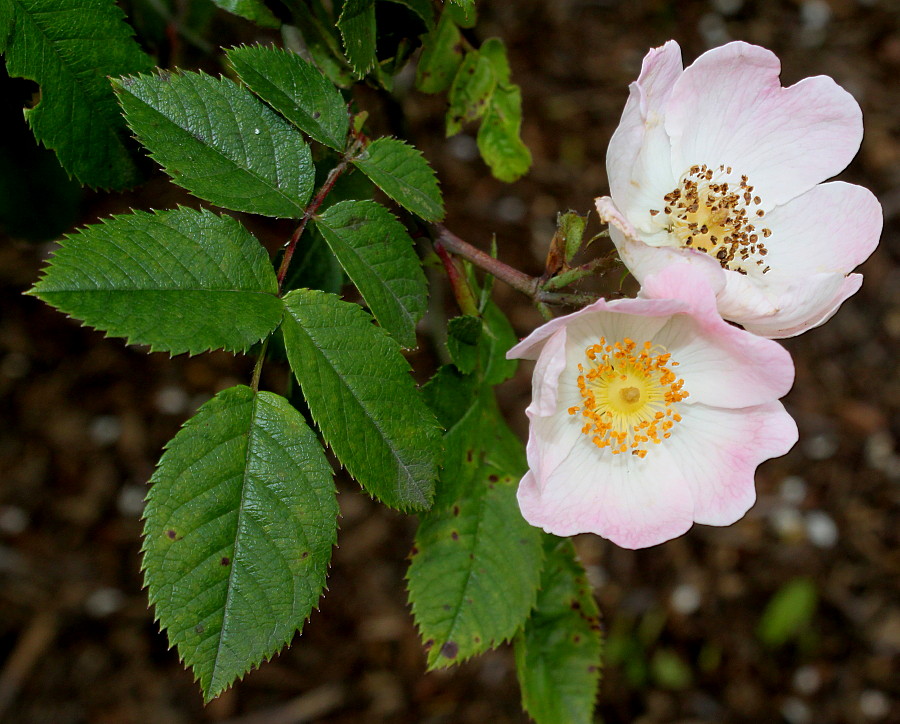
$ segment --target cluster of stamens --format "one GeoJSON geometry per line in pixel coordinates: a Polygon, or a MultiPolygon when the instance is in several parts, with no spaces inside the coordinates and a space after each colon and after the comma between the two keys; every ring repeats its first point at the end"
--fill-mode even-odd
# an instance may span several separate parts
{"type": "Polygon", "coordinates": [[[673,426],[682,420],[674,406],[689,396],[682,381],[669,369],[678,365],[667,352],[654,353],[653,345],[648,340],[639,348],[633,340],[626,338],[621,342],[608,343],[602,336],[598,343],[586,348],[587,367],[579,363],[577,383],[584,404],[568,408],[568,415],[580,414],[584,419],[582,430],[599,449],[609,448],[612,454],[630,453],[645,458],[649,443],[658,444],[671,437],[673,426]]]}
{"type": "MultiPolygon", "coordinates": [[[[732,168],[721,165],[715,171],[704,164],[692,166],[682,180],[680,186],[664,196],[665,205],[662,211],[670,218],[669,231],[675,234],[683,246],[707,253],[717,259],[723,267],[746,275],[745,264],[754,263],[765,273],[769,271],[764,258],[768,252],[763,239],[772,236],[769,228],[756,229],[765,213],[760,207],[762,201],[749,183],[746,175],[742,176],[739,184],[716,180],[720,175],[732,175],[732,168]]],[[[653,209],[649,213],[655,217],[661,210],[653,209]]]]}

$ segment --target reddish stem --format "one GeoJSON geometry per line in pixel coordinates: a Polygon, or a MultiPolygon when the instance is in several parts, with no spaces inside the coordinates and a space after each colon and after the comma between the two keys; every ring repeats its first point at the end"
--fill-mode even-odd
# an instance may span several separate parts
{"type": "Polygon", "coordinates": [[[479,316],[478,306],[471,289],[465,277],[461,272],[452,256],[448,253],[441,241],[434,241],[434,248],[443,263],[458,305],[463,313],[470,316],[479,316]]]}

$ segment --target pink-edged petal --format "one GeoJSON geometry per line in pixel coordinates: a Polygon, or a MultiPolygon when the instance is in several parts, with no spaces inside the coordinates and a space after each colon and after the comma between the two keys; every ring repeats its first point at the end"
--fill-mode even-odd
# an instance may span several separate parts
{"type": "Polygon", "coordinates": [[[757,318],[735,319],[749,331],[755,334],[774,339],[786,338],[798,335],[822,324],[832,317],[844,301],[858,291],[863,281],[862,274],[851,274],[845,277],[841,272],[815,274],[803,280],[798,280],[787,288],[778,289],[776,304],[778,310],[774,315],[757,318]]]}
{"type": "Polygon", "coordinates": [[[607,171],[610,187],[615,196],[627,182],[642,147],[647,123],[658,126],[661,114],[675,81],[682,71],[681,52],[677,42],[669,41],[664,45],[649,52],[644,58],[641,73],[637,81],[629,85],[629,96],[619,124],[610,141],[607,154],[607,171]]]}
{"type": "Polygon", "coordinates": [[[663,450],[642,460],[631,455],[615,455],[599,449],[584,436],[581,444],[576,444],[561,464],[551,471],[543,470],[541,480],[533,468],[520,483],[518,498],[523,517],[530,523],[556,535],[566,536],[584,532],[595,533],[625,548],[635,549],[655,545],[685,533],[693,523],[693,502],[688,484],[670,456],[663,450]]]}
{"type": "Polygon", "coordinates": [[[628,238],[633,240],[638,238],[637,232],[614,203],[611,197],[605,196],[595,199],[595,205],[601,222],[613,226],[623,235],[628,238]]]}
{"type": "MultiPolygon", "coordinates": [[[[694,507],[693,517],[696,522],[716,526],[729,525],[742,517],[755,501],[754,472],[762,461],[787,453],[798,439],[797,426],[780,402],[774,402],[740,410],[723,410],[698,404],[685,411],[676,435],[663,443],[684,475],[691,491],[694,507]]],[[[655,453],[655,449],[648,453],[647,460],[655,453]]]]}
{"type": "Polygon", "coordinates": [[[610,236],[622,261],[638,282],[642,284],[647,277],[660,272],[673,264],[684,263],[694,265],[703,270],[709,284],[716,289],[721,289],[726,282],[721,265],[705,253],[674,247],[655,247],[638,240],[628,238],[615,227],[610,227],[610,236]]]}
{"type": "Polygon", "coordinates": [[[820,272],[838,272],[847,273],[867,259],[877,246],[883,224],[882,208],[875,196],[867,188],[842,182],[832,182],[819,185],[766,215],[764,225],[772,230],[772,235],[766,242],[768,253],[764,261],[772,268],[769,274],[778,279],[820,272]]]}
{"type": "Polygon", "coordinates": [[[672,141],[672,171],[678,176],[695,164],[732,166],[736,174],[746,174],[766,209],[785,203],[845,168],[858,150],[862,137],[861,111],[856,101],[830,78],[822,76],[808,78],[788,88],[782,88],[779,80],[780,64],[776,56],[766,49],[740,42],[733,42],[703,53],[677,80],[667,105],[665,126],[672,141]]]}
{"type": "Polygon", "coordinates": [[[545,416],[552,415],[557,409],[557,393],[560,375],[566,369],[566,346],[567,330],[563,326],[553,334],[544,345],[533,373],[532,401],[526,411],[538,416],[545,416]]]}

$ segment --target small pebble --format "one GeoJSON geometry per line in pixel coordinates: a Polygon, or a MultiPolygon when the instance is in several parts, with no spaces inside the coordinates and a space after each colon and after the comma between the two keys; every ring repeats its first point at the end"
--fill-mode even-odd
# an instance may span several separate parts
{"type": "Polygon", "coordinates": [[[479,154],[476,141],[472,136],[463,133],[450,138],[447,142],[448,150],[451,156],[461,161],[471,161],[477,158],[479,154]]]}
{"type": "Polygon", "coordinates": [[[0,533],[12,536],[22,533],[27,527],[29,523],[29,517],[25,510],[17,506],[9,505],[0,506],[0,533]]]}
{"type": "Polygon", "coordinates": [[[87,613],[91,616],[97,618],[103,618],[112,614],[120,610],[124,603],[125,598],[123,593],[117,589],[109,587],[104,587],[92,592],[85,600],[84,606],[87,613]]]}
{"type": "Polygon", "coordinates": [[[523,200],[516,196],[505,196],[497,201],[495,205],[495,214],[497,218],[504,222],[515,223],[521,221],[524,217],[527,211],[527,206],[523,200]]]}
{"type": "Polygon", "coordinates": [[[819,689],[821,685],[821,676],[817,668],[811,665],[805,665],[797,669],[793,677],[793,685],[795,690],[799,693],[808,696],[816,693],[819,689]]]}
{"type": "Polygon", "coordinates": [[[26,376],[30,368],[30,362],[27,356],[21,353],[15,352],[11,352],[5,356],[0,364],[0,374],[10,379],[18,379],[26,376]]]}
{"type": "Polygon", "coordinates": [[[825,460],[831,458],[837,450],[838,445],[836,437],[829,433],[823,433],[811,436],[803,444],[803,451],[808,458],[812,460],[825,460]]]}
{"type": "Polygon", "coordinates": [[[785,720],[791,724],[809,724],[812,720],[812,713],[808,705],[797,697],[788,697],[783,703],[781,707],[781,713],[785,720]]]}
{"type": "Polygon", "coordinates": [[[726,24],[722,16],[717,13],[706,13],[698,20],[698,30],[707,47],[715,47],[729,42],[732,38],[728,32],[726,24]]]}
{"type": "Polygon", "coordinates": [[[143,512],[145,503],[146,487],[141,485],[127,485],[121,489],[117,501],[117,506],[120,513],[125,516],[132,517],[140,516],[143,512]]]}
{"type": "Polygon", "coordinates": [[[807,491],[807,485],[805,480],[798,476],[787,476],[781,482],[779,489],[780,496],[783,501],[791,505],[799,505],[804,501],[807,491]]]}
{"type": "Polygon", "coordinates": [[[726,16],[734,14],[740,11],[744,4],[744,0],[713,0],[712,5],[718,12],[726,16]]]}
{"type": "Polygon", "coordinates": [[[889,715],[891,707],[889,699],[883,692],[877,690],[869,689],[862,692],[859,701],[859,705],[863,715],[872,720],[878,720],[883,719],[889,715]]]}
{"type": "Polygon", "coordinates": [[[685,615],[689,615],[695,613],[700,607],[702,601],[702,597],[698,588],[692,584],[685,583],[677,585],[673,590],[670,599],[670,603],[673,609],[679,613],[685,615]]]}
{"type": "Polygon", "coordinates": [[[587,565],[585,568],[589,584],[593,590],[599,590],[609,582],[609,575],[604,567],[597,565],[587,565]]]}
{"type": "Polygon", "coordinates": [[[800,540],[806,537],[806,530],[802,516],[795,508],[785,506],[774,509],[769,516],[769,522],[781,539],[800,540]]]}
{"type": "Polygon", "coordinates": [[[183,414],[187,409],[189,402],[189,396],[183,388],[174,386],[167,386],[159,389],[154,398],[154,405],[161,413],[173,415],[183,414]]]}
{"type": "Polygon", "coordinates": [[[89,435],[91,439],[95,444],[103,446],[113,444],[120,438],[121,432],[121,424],[119,420],[116,416],[108,415],[101,415],[91,420],[89,427],[89,435]]]}
{"type": "Polygon", "coordinates": [[[806,533],[809,540],[818,547],[823,548],[831,548],[837,543],[839,532],[836,523],[826,512],[819,510],[807,512],[805,521],[806,525],[806,533]]]}

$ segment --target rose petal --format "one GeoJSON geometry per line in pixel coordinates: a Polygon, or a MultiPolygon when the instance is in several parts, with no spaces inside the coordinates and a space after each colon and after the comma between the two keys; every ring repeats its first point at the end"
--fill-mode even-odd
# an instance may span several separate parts
{"type": "Polygon", "coordinates": [[[747,174],[765,210],[784,203],[844,169],[858,150],[862,136],[861,110],[853,97],[826,76],[808,78],[788,88],[782,88],[779,81],[780,65],[777,57],[766,49],[740,42],[733,42],[704,53],[676,81],[666,108],[666,129],[672,140],[672,172],[677,178],[693,164],[733,166],[736,175],[747,174]]]}

